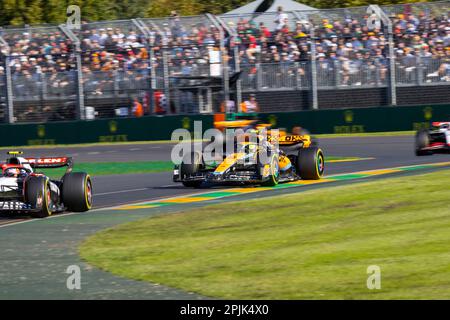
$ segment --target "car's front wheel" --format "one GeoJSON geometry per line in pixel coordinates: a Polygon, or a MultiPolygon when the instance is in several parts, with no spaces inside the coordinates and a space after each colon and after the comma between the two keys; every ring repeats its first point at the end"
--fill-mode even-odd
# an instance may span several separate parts
{"type": "Polygon", "coordinates": [[[202,154],[198,152],[192,152],[184,156],[182,162],[180,166],[180,176],[183,181],[183,185],[186,187],[200,187],[203,181],[199,180],[192,181],[186,180],[188,177],[195,176],[204,166],[202,154]]]}
{"type": "Polygon", "coordinates": [[[422,150],[430,145],[430,137],[428,131],[424,129],[417,132],[415,138],[415,152],[416,156],[432,155],[432,152],[428,150],[422,150]]]}
{"type": "Polygon", "coordinates": [[[279,160],[277,155],[272,155],[269,166],[269,171],[270,169],[269,175],[269,179],[262,184],[265,186],[275,186],[278,184],[279,180],[279,160]]]}

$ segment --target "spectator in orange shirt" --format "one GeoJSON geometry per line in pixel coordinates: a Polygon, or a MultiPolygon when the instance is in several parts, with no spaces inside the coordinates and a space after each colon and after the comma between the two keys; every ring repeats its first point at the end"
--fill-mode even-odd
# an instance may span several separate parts
{"type": "Polygon", "coordinates": [[[241,111],[244,113],[253,113],[258,112],[260,111],[259,106],[256,100],[256,96],[254,94],[250,94],[250,99],[245,101],[241,103],[241,111]]]}
{"type": "Polygon", "coordinates": [[[144,114],[143,106],[142,105],[139,101],[138,98],[134,98],[132,112],[135,117],[142,117],[144,114]]]}

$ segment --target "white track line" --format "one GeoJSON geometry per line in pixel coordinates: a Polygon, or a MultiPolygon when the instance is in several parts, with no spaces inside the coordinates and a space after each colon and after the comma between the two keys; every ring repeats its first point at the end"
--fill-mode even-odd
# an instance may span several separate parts
{"type": "Polygon", "coordinates": [[[0,228],[4,228],[4,227],[16,225],[26,223],[32,221],[33,221],[33,219],[30,219],[26,220],[10,223],[0,225],[0,228]]]}

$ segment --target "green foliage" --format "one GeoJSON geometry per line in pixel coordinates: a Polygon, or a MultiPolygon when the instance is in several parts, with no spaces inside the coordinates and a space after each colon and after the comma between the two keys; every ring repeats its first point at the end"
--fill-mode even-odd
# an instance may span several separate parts
{"type": "MultiPolygon", "coordinates": [[[[0,0],[0,25],[17,25],[50,23],[55,24],[64,23],[66,18],[66,9],[68,5],[79,5],[81,9],[82,20],[89,21],[127,19],[138,17],[161,17],[168,16],[172,10],[176,10],[180,15],[195,15],[204,13],[221,14],[246,4],[251,1],[245,0],[154,0],[152,1],[144,0],[27,0],[0,0]]],[[[413,0],[333,0],[306,0],[301,2],[316,8],[336,8],[367,5],[372,4],[392,4],[412,2],[418,2],[413,0]]]]}

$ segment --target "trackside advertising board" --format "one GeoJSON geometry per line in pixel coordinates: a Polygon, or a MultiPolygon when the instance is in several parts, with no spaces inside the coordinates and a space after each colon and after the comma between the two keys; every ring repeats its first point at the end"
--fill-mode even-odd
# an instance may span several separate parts
{"type": "MultiPolygon", "coordinates": [[[[0,146],[71,144],[105,142],[117,142],[159,140],[170,140],[173,130],[183,128],[193,132],[194,126],[194,121],[202,121],[202,129],[205,130],[213,127],[213,115],[173,115],[171,116],[151,116],[139,118],[126,118],[35,124],[6,124],[0,125],[0,146]]],[[[295,126],[304,127],[314,134],[353,133],[395,131],[409,131],[428,127],[432,121],[450,121],[450,105],[424,105],[422,106],[358,108],[271,113],[260,113],[259,118],[266,122],[271,123],[277,128],[284,128],[289,131],[295,126]]]]}
{"type": "Polygon", "coordinates": [[[213,115],[195,115],[193,116],[153,116],[138,118],[107,119],[87,121],[76,121],[34,124],[26,124],[0,125],[0,135],[4,138],[0,140],[0,146],[43,145],[88,143],[105,142],[120,142],[135,141],[158,140],[170,140],[172,131],[178,128],[183,128],[193,132],[194,128],[194,121],[202,121],[202,126],[204,130],[213,127],[213,115]]]}
{"type": "Polygon", "coordinates": [[[450,121],[450,105],[440,105],[428,106],[393,107],[359,108],[324,110],[260,114],[261,118],[276,127],[287,129],[289,131],[295,126],[304,127],[314,134],[340,134],[353,133],[376,132],[403,131],[418,130],[422,128],[428,128],[432,121],[450,121]]]}

